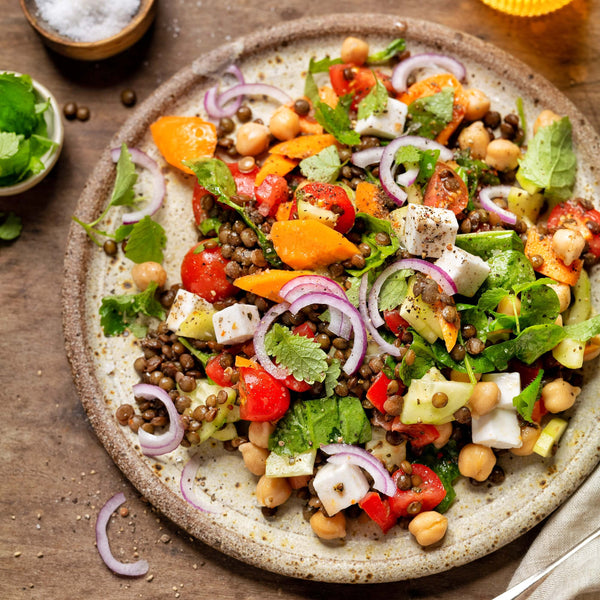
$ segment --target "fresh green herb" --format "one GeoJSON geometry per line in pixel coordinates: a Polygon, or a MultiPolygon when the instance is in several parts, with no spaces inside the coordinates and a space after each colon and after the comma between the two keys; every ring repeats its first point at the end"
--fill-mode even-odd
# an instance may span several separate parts
{"type": "Polygon", "coordinates": [[[367,59],[367,63],[376,64],[386,63],[398,54],[402,53],[406,48],[406,44],[405,40],[401,38],[396,38],[387,47],[380,51],[369,55],[367,59]]]}
{"type": "Polygon", "coordinates": [[[365,119],[372,115],[379,115],[385,111],[388,103],[389,96],[387,90],[381,81],[376,76],[375,78],[376,84],[364,98],[358,103],[357,119],[365,119]]]}
{"type": "Polygon", "coordinates": [[[415,355],[414,361],[407,361],[405,355],[398,369],[398,373],[400,378],[407,387],[413,379],[421,379],[435,364],[434,355],[431,346],[420,336],[415,332],[411,330],[413,336],[413,340],[410,347],[413,351],[415,355]]]}
{"type": "MultiPolygon", "coordinates": [[[[304,96],[309,99],[313,106],[316,106],[319,101],[320,103],[319,91],[312,72],[310,66],[305,79],[304,96]]],[[[311,61],[312,64],[312,58],[311,61]]]]}
{"type": "Polygon", "coordinates": [[[360,136],[357,132],[353,130],[349,115],[349,110],[352,100],[352,95],[347,95],[340,98],[334,110],[325,103],[320,102],[315,105],[315,117],[319,124],[329,133],[333,135],[339,141],[343,144],[351,146],[360,144],[360,136]]]}
{"type": "Polygon", "coordinates": [[[126,239],[131,233],[132,229],[133,231],[134,224],[130,224],[126,225],[122,225],[117,228],[114,233],[113,238],[116,243],[119,243],[126,239]]]}
{"type": "Polygon", "coordinates": [[[400,147],[395,157],[395,162],[404,165],[406,170],[415,167],[419,167],[419,173],[415,182],[422,186],[426,185],[433,174],[440,154],[439,150],[428,150],[422,151],[410,145],[400,147]]]}
{"type": "Polygon", "coordinates": [[[23,227],[21,218],[11,211],[8,214],[0,213],[0,240],[5,241],[11,241],[20,236],[23,227]]]}
{"type": "Polygon", "coordinates": [[[339,360],[334,358],[329,365],[327,371],[326,376],[323,382],[325,388],[325,392],[327,398],[333,395],[335,388],[338,384],[339,379],[341,372],[341,364],[339,360]]]}
{"type": "Polygon", "coordinates": [[[268,442],[269,450],[277,454],[287,456],[294,456],[305,452],[312,449],[313,441],[309,437],[309,432],[306,420],[306,410],[304,402],[298,401],[287,411],[283,418],[278,421],[276,429],[271,435],[268,442]]]}
{"type": "Polygon", "coordinates": [[[199,226],[199,229],[203,235],[207,236],[209,233],[213,232],[218,233],[219,229],[222,224],[220,220],[216,218],[207,218],[202,221],[199,226]]]}
{"type": "Polygon", "coordinates": [[[520,123],[520,127],[523,132],[523,136],[520,141],[519,145],[523,145],[526,139],[527,123],[523,104],[523,100],[521,97],[517,97],[516,102],[517,113],[519,117],[520,123]]]}
{"type": "Polygon", "coordinates": [[[482,285],[480,289],[484,290],[499,288],[509,289],[516,285],[535,281],[535,273],[528,258],[523,253],[516,250],[508,250],[502,253],[496,254],[487,260],[487,262],[491,270],[489,275],[482,285]]]}
{"type": "MultiPolygon", "coordinates": [[[[470,356],[465,355],[465,359],[459,362],[454,360],[447,351],[444,342],[438,341],[430,346],[431,352],[435,359],[436,366],[441,367],[447,367],[467,374],[470,370],[475,373],[484,373],[491,372],[496,370],[494,363],[486,357],[482,355],[470,356]]],[[[478,337],[482,337],[478,329],[478,337]]]]}
{"type": "Polygon", "coordinates": [[[524,249],[524,245],[518,234],[514,231],[490,231],[486,232],[463,234],[456,235],[455,245],[462,249],[483,259],[488,260],[497,254],[503,253],[510,250],[515,250],[522,253],[524,249]]]}
{"type": "Polygon", "coordinates": [[[396,379],[396,367],[398,363],[388,354],[385,359],[384,364],[382,370],[386,376],[390,379],[396,379]]]}
{"type": "Polygon", "coordinates": [[[433,139],[441,132],[452,119],[454,96],[454,88],[450,87],[446,87],[439,92],[429,96],[419,98],[413,102],[408,107],[408,114],[410,118],[407,129],[407,133],[415,133],[422,137],[433,139]]]}
{"type": "Polygon", "coordinates": [[[471,158],[469,149],[457,151],[455,156],[455,160],[459,166],[463,169],[465,175],[467,188],[469,193],[469,197],[471,204],[469,210],[473,209],[472,202],[480,185],[488,186],[499,185],[500,181],[495,171],[483,161],[471,158]]]}
{"type": "Polygon", "coordinates": [[[400,147],[397,152],[394,159],[396,163],[401,164],[411,164],[419,163],[421,158],[422,151],[412,145],[406,145],[400,147]]]}
{"type": "Polygon", "coordinates": [[[532,414],[534,406],[541,393],[540,388],[544,371],[540,369],[536,377],[520,394],[513,398],[513,404],[517,410],[517,411],[527,422],[532,422],[532,414]]]}
{"type": "Polygon", "coordinates": [[[342,62],[341,58],[332,59],[327,56],[322,59],[316,60],[311,57],[309,64],[309,73],[313,74],[317,73],[328,72],[331,65],[339,64],[343,63],[342,62]]]}
{"type": "Polygon", "coordinates": [[[495,288],[487,290],[483,293],[481,295],[477,304],[477,308],[482,311],[491,311],[495,310],[500,301],[511,293],[509,291],[502,288],[495,288]]]}
{"type": "Polygon", "coordinates": [[[520,297],[521,303],[521,308],[519,316],[520,327],[525,328],[533,325],[554,323],[560,312],[560,302],[555,291],[547,285],[538,285],[522,292],[520,297]]]}
{"type": "Polygon", "coordinates": [[[164,320],[165,312],[161,304],[155,297],[157,286],[156,282],[151,282],[146,290],[138,294],[131,294],[103,297],[99,311],[104,334],[108,337],[120,334],[128,329],[138,337],[144,337],[146,328],[138,326],[134,321],[140,314],[164,320]]]}
{"type": "Polygon", "coordinates": [[[297,380],[312,384],[316,382],[323,382],[326,377],[328,369],[327,356],[318,343],[311,339],[304,336],[293,334],[288,328],[276,323],[265,337],[265,346],[267,353],[275,357],[280,365],[287,368],[297,380]]]}
{"type": "Polygon", "coordinates": [[[579,323],[565,326],[564,330],[567,337],[574,339],[580,342],[585,342],[587,341],[596,335],[600,334],[600,315],[596,315],[596,316],[579,323]]]}
{"type": "Polygon", "coordinates": [[[144,262],[150,261],[161,263],[163,259],[163,249],[166,245],[167,238],[164,230],[162,226],[154,221],[148,215],[133,225],[125,250],[125,256],[129,259],[138,264],[144,262]]]}
{"type": "Polygon", "coordinates": [[[193,347],[189,341],[185,338],[179,336],[178,340],[194,357],[198,359],[205,368],[209,360],[217,355],[213,353],[207,353],[203,352],[198,349],[193,347]]]}
{"type": "Polygon", "coordinates": [[[399,306],[405,298],[408,289],[407,278],[414,273],[410,270],[400,270],[390,276],[385,282],[379,294],[379,311],[391,310],[399,306]]]}
{"type": "Polygon", "coordinates": [[[361,281],[361,277],[348,277],[347,282],[349,283],[349,287],[346,290],[346,295],[349,301],[354,307],[358,308],[359,304],[359,290],[361,281]]]}
{"type": "Polygon", "coordinates": [[[569,197],[574,187],[577,161],[572,144],[572,127],[568,117],[564,117],[545,127],[540,128],[530,142],[525,156],[520,162],[517,179],[526,190],[534,189],[538,191],[543,188],[547,196],[551,198],[564,199],[569,197]]]}
{"type": "Polygon", "coordinates": [[[425,448],[418,460],[419,463],[429,467],[438,475],[446,491],[446,495],[442,501],[434,510],[443,513],[450,507],[456,495],[453,485],[460,475],[458,464],[458,457],[459,453],[454,440],[450,440],[440,451],[431,445],[425,448]]]}
{"type": "Polygon", "coordinates": [[[194,247],[193,254],[198,254],[202,253],[205,249],[208,242],[219,242],[218,238],[214,238],[210,239],[206,239],[194,247]]]}
{"type": "Polygon", "coordinates": [[[338,151],[334,145],[325,148],[317,154],[302,160],[299,165],[302,173],[308,180],[325,183],[332,183],[337,180],[341,167],[338,151]]]}

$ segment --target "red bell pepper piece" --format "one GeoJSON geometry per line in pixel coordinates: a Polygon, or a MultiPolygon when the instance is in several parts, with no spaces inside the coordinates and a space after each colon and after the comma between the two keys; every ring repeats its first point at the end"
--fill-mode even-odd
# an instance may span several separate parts
{"type": "Polygon", "coordinates": [[[378,492],[368,492],[366,496],[359,502],[359,505],[367,514],[381,529],[384,534],[397,522],[397,516],[392,512],[389,500],[386,498],[382,499],[378,492]]]}

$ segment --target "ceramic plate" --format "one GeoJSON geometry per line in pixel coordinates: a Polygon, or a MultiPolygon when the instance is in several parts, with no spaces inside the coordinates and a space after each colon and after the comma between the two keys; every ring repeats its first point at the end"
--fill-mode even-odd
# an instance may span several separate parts
{"type": "MultiPolygon", "coordinates": [[[[197,480],[200,492],[213,498],[217,513],[201,513],[184,501],[179,492],[179,476],[188,451],[153,459],[142,456],[135,435],[117,423],[114,414],[120,403],[133,402],[131,387],[138,380],[131,363],[142,353],[134,336],[104,338],[99,325],[98,310],[102,296],[131,292],[130,267],[117,259],[111,259],[88,241],[82,229],[73,225],[68,242],[64,291],[64,321],[67,351],[81,399],[96,433],[118,466],[145,497],[182,529],[225,553],[262,568],[291,576],[334,582],[383,582],[414,578],[446,570],[481,557],[520,536],[561,504],[597,463],[600,429],[597,373],[590,372],[556,456],[545,460],[539,457],[517,458],[508,453],[499,459],[508,476],[502,485],[474,487],[462,480],[458,485],[457,498],[448,513],[450,526],[442,545],[425,551],[400,527],[383,537],[373,524],[350,523],[345,543],[326,544],[318,540],[302,517],[301,504],[292,500],[279,510],[277,518],[266,521],[253,496],[256,479],[245,470],[239,453],[226,453],[219,444],[206,443],[197,449],[202,458],[197,480]]],[[[503,114],[514,111],[516,97],[522,96],[529,124],[545,106],[572,119],[579,161],[577,194],[591,197],[594,190],[593,157],[600,153],[598,137],[582,115],[561,93],[523,64],[478,39],[430,23],[382,15],[337,15],[293,22],[240,39],[199,58],[158,89],[114,137],[111,147],[125,143],[141,148],[164,165],[147,131],[150,123],[163,114],[202,114],[203,93],[233,61],[241,67],[247,80],[275,84],[298,98],[303,90],[303,73],[310,57],[338,56],[343,37],[352,33],[367,38],[373,49],[380,49],[395,37],[404,36],[412,53],[429,50],[451,54],[466,64],[470,85],[486,90],[495,109],[503,114]]],[[[165,206],[155,215],[168,232],[165,266],[172,279],[178,275],[181,258],[196,239],[190,207],[193,180],[164,168],[168,189],[165,206]]],[[[96,217],[110,196],[115,171],[107,149],[91,177],[75,212],[86,222],[96,217]]],[[[150,185],[142,175],[139,184],[142,191],[150,185]]],[[[598,280],[594,278],[594,300],[598,300],[598,280]]],[[[254,114],[260,114],[261,103],[253,104],[254,114]]]]}

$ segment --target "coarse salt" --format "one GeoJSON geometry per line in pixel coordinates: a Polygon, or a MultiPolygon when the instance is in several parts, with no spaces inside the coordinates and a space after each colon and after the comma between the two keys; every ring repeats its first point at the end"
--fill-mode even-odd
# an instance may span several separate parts
{"type": "Polygon", "coordinates": [[[140,0],[35,0],[39,15],[47,24],[60,34],[77,42],[92,42],[105,39],[118,33],[127,26],[137,12],[140,6],[140,0]]]}

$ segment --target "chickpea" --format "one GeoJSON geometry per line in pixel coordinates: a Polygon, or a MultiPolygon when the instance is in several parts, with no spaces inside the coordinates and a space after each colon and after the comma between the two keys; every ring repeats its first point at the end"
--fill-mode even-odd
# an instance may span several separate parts
{"type": "Polygon", "coordinates": [[[244,156],[255,156],[263,152],[268,148],[269,142],[269,129],[264,125],[253,122],[243,123],[238,129],[236,140],[236,149],[238,153],[244,156]]]}
{"type": "Polygon", "coordinates": [[[583,361],[587,361],[592,360],[597,357],[600,353],[600,334],[592,338],[587,342],[583,361]]]}
{"type": "Polygon", "coordinates": [[[580,232],[562,228],[556,231],[553,236],[551,244],[552,248],[567,266],[571,265],[573,261],[579,258],[585,246],[585,240],[580,232]]]}
{"type": "Polygon", "coordinates": [[[552,111],[550,110],[543,110],[538,116],[535,122],[533,127],[534,135],[537,133],[538,129],[551,125],[554,122],[560,120],[561,117],[552,111]]]}
{"type": "Polygon", "coordinates": [[[483,381],[476,384],[468,401],[471,412],[473,416],[478,417],[489,413],[499,404],[501,393],[499,387],[495,382],[489,381],[483,381]]]}
{"type": "Polygon", "coordinates": [[[555,324],[562,327],[563,325],[563,319],[561,314],[559,314],[555,320],[555,324]]]}
{"type": "MultiPolygon", "coordinates": [[[[452,369],[450,376],[450,380],[452,381],[470,383],[471,381],[468,374],[454,369],[452,369]]],[[[478,382],[481,378],[481,373],[474,373],[475,377],[478,382]]]]}
{"type": "Polygon", "coordinates": [[[292,489],[286,478],[274,478],[264,475],[258,480],[256,491],[256,497],[259,505],[273,508],[281,505],[286,502],[292,493],[292,489]]]}
{"type": "Polygon", "coordinates": [[[533,453],[533,449],[541,433],[541,428],[524,425],[521,428],[521,434],[522,446],[518,448],[511,448],[510,450],[514,455],[521,456],[527,456],[533,453]]]}
{"type": "Polygon", "coordinates": [[[319,538],[327,540],[339,539],[345,537],[346,533],[346,520],[343,512],[339,512],[332,517],[328,517],[318,510],[310,519],[310,524],[313,531],[319,538]]]}
{"type": "Polygon", "coordinates": [[[242,454],[245,466],[253,475],[261,476],[265,474],[266,468],[266,460],[269,454],[268,450],[259,447],[250,442],[240,444],[239,449],[242,454]]]}
{"type": "Polygon", "coordinates": [[[300,475],[288,477],[288,481],[293,490],[301,489],[307,486],[312,476],[308,475],[300,475]]]}
{"type": "Polygon", "coordinates": [[[491,141],[488,146],[484,161],[490,166],[500,171],[509,171],[517,168],[518,164],[518,160],[521,154],[520,147],[508,140],[502,138],[498,138],[491,141]]]}
{"type": "Polygon", "coordinates": [[[572,385],[560,378],[559,378],[547,384],[542,389],[542,398],[545,406],[550,412],[555,413],[561,412],[570,408],[574,403],[581,390],[581,388],[572,385]]]}
{"type": "Polygon", "coordinates": [[[444,537],[447,530],[448,522],[447,517],[435,511],[427,511],[417,514],[410,522],[408,528],[410,533],[415,537],[417,542],[422,546],[429,546],[439,541],[444,537]]]}
{"type": "Polygon", "coordinates": [[[483,118],[485,114],[489,111],[491,103],[489,97],[481,90],[473,88],[465,90],[467,98],[467,104],[466,108],[465,119],[469,121],[475,121],[483,118]]]}
{"type": "Polygon", "coordinates": [[[499,303],[496,310],[500,313],[512,316],[520,315],[521,311],[521,302],[519,298],[515,296],[505,296],[499,303]]]}
{"type": "Polygon", "coordinates": [[[251,443],[261,448],[268,448],[268,443],[270,435],[275,429],[275,425],[269,422],[251,422],[248,432],[248,437],[251,443]]]}
{"type": "Polygon", "coordinates": [[[353,37],[348,37],[342,42],[341,55],[342,63],[352,63],[358,66],[363,65],[366,61],[369,54],[369,47],[368,43],[361,39],[353,37]]]}
{"type": "Polygon", "coordinates": [[[137,264],[132,268],[131,273],[134,283],[139,290],[145,290],[152,281],[156,282],[159,287],[163,287],[166,283],[167,275],[165,269],[159,263],[151,261],[141,263],[137,264]]]}
{"type": "Polygon", "coordinates": [[[279,140],[284,141],[289,140],[297,136],[300,131],[300,120],[298,114],[288,107],[286,106],[280,106],[273,114],[269,123],[269,130],[272,135],[279,140]]]}
{"type": "Polygon", "coordinates": [[[487,149],[490,142],[490,135],[486,129],[482,121],[476,121],[462,130],[458,137],[458,142],[461,149],[470,149],[470,153],[473,158],[480,159],[485,158],[487,149]]]}
{"type": "Polygon", "coordinates": [[[439,437],[435,439],[433,443],[435,447],[439,449],[443,447],[449,440],[454,429],[451,422],[440,425],[435,425],[438,431],[439,437]]]}
{"type": "Polygon", "coordinates": [[[559,301],[559,312],[563,312],[569,307],[571,299],[571,289],[569,285],[561,283],[555,284],[549,284],[549,287],[553,289],[556,293],[558,297],[559,301]]]}
{"type": "Polygon", "coordinates": [[[496,457],[491,448],[478,444],[470,443],[463,447],[460,452],[458,460],[459,471],[463,476],[475,479],[477,481],[485,481],[491,473],[496,463],[496,457]]]}

